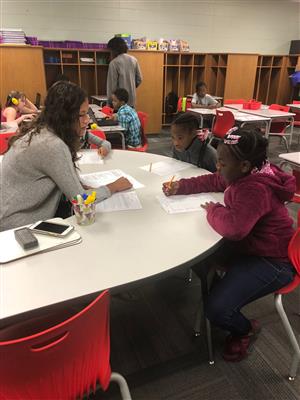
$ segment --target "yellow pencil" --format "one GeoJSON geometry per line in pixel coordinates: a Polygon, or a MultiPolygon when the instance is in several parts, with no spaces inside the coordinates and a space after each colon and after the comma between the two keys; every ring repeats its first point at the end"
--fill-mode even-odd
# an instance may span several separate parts
{"type": "Polygon", "coordinates": [[[171,189],[171,186],[173,181],[175,177],[176,176],[172,176],[171,180],[169,181],[168,188],[171,189]]]}
{"type": "Polygon", "coordinates": [[[150,163],[149,170],[150,173],[152,170],[152,163],[150,163]]]}

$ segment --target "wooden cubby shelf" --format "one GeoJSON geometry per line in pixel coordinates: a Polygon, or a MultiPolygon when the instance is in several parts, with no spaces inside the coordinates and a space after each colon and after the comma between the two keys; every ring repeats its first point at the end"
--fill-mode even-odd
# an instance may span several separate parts
{"type": "MultiPolygon", "coordinates": [[[[300,64],[300,55],[273,55],[221,53],[183,53],[135,51],[129,53],[137,58],[142,68],[144,78],[143,83],[138,90],[138,106],[140,110],[149,111],[152,117],[151,123],[151,132],[158,132],[160,121],[164,126],[172,121],[173,115],[166,115],[165,100],[169,92],[175,92],[179,97],[194,94],[197,82],[204,81],[207,85],[209,94],[229,99],[241,98],[248,99],[254,98],[266,104],[278,103],[285,104],[292,100],[292,90],[289,76],[295,71],[295,67],[300,64]],[[160,98],[159,93],[163,93],[160,98]]],[[[101,95],[106,95],[106,84],[110,55],[109,50],[70,49],[46,48],[42,51],[44,55],[44,64],[47,88],[49,88],[59,74],[65,74],[72,81],[78,84],[85,89],[89,96],[96,94],[101,95]],[[90,58],[91,62],[82,61],[82,58],[90,58]]]]}

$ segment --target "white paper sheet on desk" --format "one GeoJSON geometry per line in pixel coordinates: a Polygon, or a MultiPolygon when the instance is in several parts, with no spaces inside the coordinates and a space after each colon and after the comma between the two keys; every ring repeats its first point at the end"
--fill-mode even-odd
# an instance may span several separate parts
{"type": "Polygon", "coordinates": [[[142,169],[146,171],[154,173],[160,176],[165,176],[170,175],[182,170],[189,168],[190,166],[189,164],[180,162],[176,160],[171,160],[167,162],[163,161],[152,163],[151,172],[150,170],[150,166],[151,164],[145,166],[139,167],[142,169]]]}
{"type": "Polygon", "coordinates": [[[138,197],[135,191],[126,192],[116,193],[109,198],[101,202],[96,205],[96,211],[101,212],[109,212],[116,211],[133,210],[142,209],[142,206],[138,197]]]}
{"type": "Polygon", "coordinates": [[[191,212],[195,211],[204,210],[200,205],[211,201],[216,202],[216,200],[210,195],[205,193],[189,195],[180,195],[167,197],[163,193],[156,196],[156,197],[165,211],[170,214],[191,212]]]}
{"type": "Polygon", "coordinates": [[[78,156],[81,158],[76,162],[80,165],[85,164],[104,164],[104,161],[100,155],[99,157],[97,150],[94,151],[80,152],[79,151],[78,156]]]}
{"type": "Polygon", "coordinates": [[[114,170],[105,171],[95,172],[97,173],[81,174],[80,176],[83,183],[89,186],[97,188],[98,187],[104,185],[106,185],[113,182],[117,179],[121,177],[125,177],[126,178],[132,183],[133,187],[133,189],[137,189],[145,186],[136,180],[136,179],[129,175],[118,169],[114,170]]]}

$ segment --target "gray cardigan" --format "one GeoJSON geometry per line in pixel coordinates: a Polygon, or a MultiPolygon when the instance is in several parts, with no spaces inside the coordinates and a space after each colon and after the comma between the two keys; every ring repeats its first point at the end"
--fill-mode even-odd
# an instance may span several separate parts
{"type": "Polygon", "coordinates": [[[81,139],[81,148],[84,149],[89,149],[91,144],[96,145],[98,148],[103,147],[107,149],[109,153],[110,149],[111,151],[111,144],[109,141],[105,140],[102,139],[95,135],[91,132],[87,130],[85,134],[81,139]]]}
{"type": "Polygon", "coordinates": [[[107,95],[110,101],[113,92],[118,88],[123,88],[127,90],[129,94],[129,98],[128,103],[130,106],[135,107],[136,95],[136,89],[142,81],[142,76],[140,68],[137,60],[132,56],[125,53],[119,55],[110,62],[108,71],[107,82],[107,95]]]}
{"type": "MultiPolygon", "coordinates": [[[[4,156],[0,170],[0,231],[10,229],[54,217],[62,194],[71,199],[76,195],[84,192],[76,169],[73,164],[70,151],[66,144],[56,135],[45,128],[38,134],[33,136],[29,146],[27,142],[28,135],[18,139],[4,156]]],[[[100,201],[111,196],[110,190],[105,186],[97,188],[97,200],[100,201]]]]}

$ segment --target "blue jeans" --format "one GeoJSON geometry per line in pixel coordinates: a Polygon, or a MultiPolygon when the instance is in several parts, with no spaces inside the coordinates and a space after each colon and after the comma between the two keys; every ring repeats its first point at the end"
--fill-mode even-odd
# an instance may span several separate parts
{"type": "Polygon", "coordinates": [[[266,295],[274,292],[287,285],[293,280],[295,273],[293,266],[287,262],[282,262],[275,259],[251,256],[243,256],[233,262],[223,279],[216,283],[207,299],[205,308],[206,317],[215,325],[229,331],[232,335],[239,336],[247,335],[251,329],[250,321],[240,312],[242,307],[266,295]]]}

